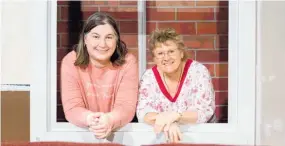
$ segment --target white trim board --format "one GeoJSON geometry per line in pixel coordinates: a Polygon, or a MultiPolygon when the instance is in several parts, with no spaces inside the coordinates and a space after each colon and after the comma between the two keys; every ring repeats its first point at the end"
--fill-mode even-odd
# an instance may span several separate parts
{"type": "Polygon", "coordinates": [[[30,91],[30,85],[28,84],[2,84],[1,87],[1,91],[30,91]]]}

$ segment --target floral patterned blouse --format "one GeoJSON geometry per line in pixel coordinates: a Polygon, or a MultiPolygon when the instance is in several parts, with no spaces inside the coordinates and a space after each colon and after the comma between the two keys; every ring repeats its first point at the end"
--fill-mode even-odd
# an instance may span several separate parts
{"type": "Polygon", "coordinates": [[[185,111],[198,111],[198,118],[197,123],[206,123],[211,118],[214,113],[215,109],[215,96],[210,74],[207,68],[202,64],[196,61],[188,59],[186,63],[184,68],[178,90],[175,96],[173,97],[169,94],[164,84],[158,71],[156,66],[150,69],[147,69],[143,75],[140,82],[139,95],[137,110],[137,115],[139,122],[143,122],[144,115],[149,112],[156,112],[158,113],[168,111],[184,112],[185,111]]]}

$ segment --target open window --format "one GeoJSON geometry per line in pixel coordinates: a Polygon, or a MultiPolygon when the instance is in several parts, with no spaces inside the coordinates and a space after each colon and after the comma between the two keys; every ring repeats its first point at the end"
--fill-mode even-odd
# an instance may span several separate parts
{"type": "MultiPolygon", "coordinates": [[[[141,76],[146,67],[151,67],[151,62],[147,62],[148,58],[147,43],[146,44],[147,36],[154,27],[166,26],[171,26],[184,33],[185,29],[190,33],[183,34],[187,42],[190,47],[189,52],[195,54],[196,59],[201,58],[207,60],[212,56],[201,57],[197,57],[201,54],[208,54],[207,49],[198,46],[205,45],[208,49],[220,42],[228,40],[226,52],[228,68],[228,75],[226,78],[228,85],[228,91],[221,94],[228,94],[228,104],[227,108],[228,114],[226,122],[182,126],[184,137],[183,142],[192,143],[246,144],[254,144],[255,98],[255,66],[256,14],[256,2],[228,1],[228,13],[227,34],[212,37],[202,33],[207,31],[203,26],[211,24],[203,19],[196,23],[186,21],[192,12],[184,8],[175,1],[174,1],[178,6],[174,8],[164,8],[165,3],[162,2],[158,3],[152,2],[138,1],[130,5],[131,9],[124,9],[130,15],[121,15],[122,19],[128,17],[132,20],[124,20],[120,21],[120,25],[125,26],[121,30],[124,39],[131,39],[127,44],[132,52],[138,57],[139,63],[138,68],[141,76]],[[184,13],[173,16],[175,20],[181,19],[180,22],[174,23],[168,20],[172,11],[184,11],[184,13]],[[190,27],[199,27],[201,35],[199,43],[203,42],[206,44],[195,44],[197,39],[193,34],[198,34],[190,27]],[[167,20],[162,22],[154,17],[162,17],[167,20]],[[199,48],[191,48],[196,45],[199,48]],[[153,13],[151,16],[146,13],[153,13]]],[[[76,32],[80,30],[81,20],[93,11],[100,10],[114,11],[118,15],[119,8],[103,8],[98,5],[104,5],[107,1],[97,4],[87,1],[81,1],[88,6],[77,5],[81,2],[71,2],[73,3],[64,2],[60,7],[56,1],[42,2],[33,2],[35,6],[31,9],[30,13],[34,16],[30,21],[34,22],[32,34],[35,43],[31,46],[32,52],[32,61],[33,69],[32,73],[31,98],[31,141],[56,141],[96,142],[95,137],[85,129],[79,128],[65,121],[62,117],[63,112],[59,110],[60,108],[58,81],[59,62],[63,55],[71,48],[66,40],[75,42],[77,36],[76,32]],[[73,14],[67,16],[70,6],[74,14],[80,8],[86,12],[81,15],[73,14]],[[71,19],[79,23],[65,27],[69,23],[66,19],[71,19]],[[75,32],[69,35],[65,32],[75,32]]],[[[110,141],[127,145],[134,145],[149,144],[159,139],[153,132],[151,127],[142,123],[137,123],[134,121],[114,133],[113,137],[110,141]],[[144,139],[140,139],[143,135],[144,139]]],[[[206,9],[202,1],[200,4],[204,9],[195,9],[196,12],[203,11],[220,11],[215,8],[206,9]]],[[[199,1],[183,1],[183,6],[187,5],[196,6],[199,1]]],[[[209,63],[207,67],[216,69],[221,66],[209,63]]],[[[213,47],[211,53],[223,51],[213,47]]],[[[121,4],[117,0],[107,5],[112,5],[121,4]]],[[[213,17],[210,15],[206,15],[205,19],[213,17]]],[[[220,31],[218,26],[213,31],[220,31]]],[[[217,80],[218,85],[220,80],[222,83],[225,79],[217,80]]]]}

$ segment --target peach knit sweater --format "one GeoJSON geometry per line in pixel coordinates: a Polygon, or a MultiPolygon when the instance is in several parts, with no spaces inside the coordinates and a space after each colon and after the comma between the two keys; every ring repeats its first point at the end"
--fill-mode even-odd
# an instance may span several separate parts
{"type": "Polygon", "coordinates": [[[76,53],[72,51],[65,56],[62,61],[61,68],[61,86],[62,102],[65,115],[67,120],[71,123],[78,126],[83,128],[88,126],[86,120],[87,115],[91,112],[110,112],[111,117],[113,121],[113,128],[123,126],[131,121],[135,113],[138,95],[138,76],[137,61],[135,57],[131,54],[127,54],[126,59],[126,63],[119,67],[114,67],[112,66],[99,69],[89,64],[87,68],[83,69],[74,65],[76,57],[76,53]]]}

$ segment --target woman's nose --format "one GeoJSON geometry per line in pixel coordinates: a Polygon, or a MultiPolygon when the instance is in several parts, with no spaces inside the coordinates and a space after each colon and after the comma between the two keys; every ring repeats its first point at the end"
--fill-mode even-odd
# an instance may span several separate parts
{"type": "Polygon", "coordinates": [[[100,39],[99,42],[99,44],[97,44],[101,47],[105,47],[106,45],[105,39],[100,39]]]}
{"type": "Polygon", "coordinates": [[[165,53],[163,57],[164,60],[169,60],[170,57],[169,57],[168,53],[165,53]]]}

